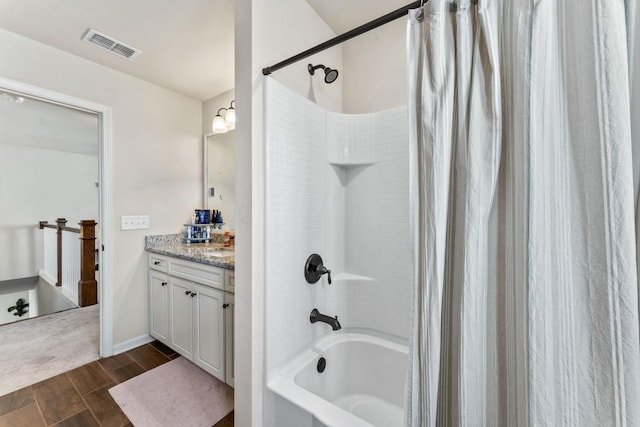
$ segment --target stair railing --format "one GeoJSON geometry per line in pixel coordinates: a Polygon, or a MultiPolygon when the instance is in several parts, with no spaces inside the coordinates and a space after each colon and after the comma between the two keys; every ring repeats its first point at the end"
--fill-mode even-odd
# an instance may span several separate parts
{"type": "Polygon", "coordinates": [[[54,243],[52,234],[45,231],[44,244],[44,271],[40,273],[47,281],[55,282],[55,286],[61,287],[63,293],[81,307],[96,304],[97,300],[97,281],[95,275],[96,268],[95,228],[97,224],[94,220],[83,220],[79,222],[80,228],[66,227],[67,220],[63,218],[58,218],[55,225],[50,224],[46,221],[40,221],[39,226],[40,230],[49,229],[55,230],[55,241],[54,243]],[[55,243],[55,251],[52,249],[55,243]],[[55,263],[53,261],[55,252],[55,263]]]}

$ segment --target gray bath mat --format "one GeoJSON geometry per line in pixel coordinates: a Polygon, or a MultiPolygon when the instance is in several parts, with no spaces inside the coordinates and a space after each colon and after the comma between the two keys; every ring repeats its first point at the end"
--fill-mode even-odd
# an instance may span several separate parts
{"type": "Polygon", "coordinates": [[[178,358],[133,378],[110,389],[109,392],[135,427],[185,426],[194,427],[210,427],[230,413],[233,408],[233,389],[182,357],[178,358]]]}

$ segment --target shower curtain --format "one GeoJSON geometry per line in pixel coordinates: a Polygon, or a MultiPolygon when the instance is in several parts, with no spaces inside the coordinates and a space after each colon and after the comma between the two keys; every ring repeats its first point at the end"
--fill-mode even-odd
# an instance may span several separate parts
{"type": "Polygon", "coordinates": [[[632,130],[640,126],[640,112],[633,124],[630,94],[639,83],[631,78],[640,71],[633,66],[635,2],[616,0],[432,0],[410,13],[408,26],[411,134],[411,199],[414,264],[414,306],[408,389],[407,426],[539,426],[577,425],[582,426],[640,425],[640,355],[636,247],[637,172],[633,171],[638,152],[632,145],[632,130]]]}

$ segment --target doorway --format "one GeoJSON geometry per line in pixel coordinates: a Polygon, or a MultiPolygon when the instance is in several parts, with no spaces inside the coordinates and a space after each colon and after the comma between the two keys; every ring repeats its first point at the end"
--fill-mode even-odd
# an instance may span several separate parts
{"type": "MultiPolygon", "coordinates": [[[[0,91],[0,168],[3,178],[0,182],[0,325],[26,320],[95,303],[95,299],[80,301],[78,287],[80,272],[80,220],[97,221],[99,212],[98,165],[98,115],[11,92],[0,91]],[[62,251],[58,254],[58,237],[62,251]]],[[[94,276],[93,268],[88,268],[85,274],[94,276]]],[[[96,243],[87,241],[87,245],[96,243]]]]}
{"type": "Polygon", "coordinates": [[[110,251],[112,244],[112,237],[111,226],[112,220],[111,187],[111,145],[112,114],[110,107],[16,81],[0,77],[0,91],[19,97],[29,98],[97,116],[98,162],[98,196],[99,206],[97,219],[99,226],[97,238],[99,243],[100,252],[99,256],[100,264],[97,276],[99,284],[98,296],[99,304],[99,350],[101,358],[113,355],[113,322],[112,257],[110,251]]]}

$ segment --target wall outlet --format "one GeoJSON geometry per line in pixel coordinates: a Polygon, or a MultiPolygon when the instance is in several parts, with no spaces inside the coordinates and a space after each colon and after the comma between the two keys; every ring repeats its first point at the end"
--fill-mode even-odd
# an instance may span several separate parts
{"type": "Polygon", "coordinates": [[[149,215],[133,215],[131,216],[121,216],[121,230],[128,230],[149,229],[149,215]]]}

